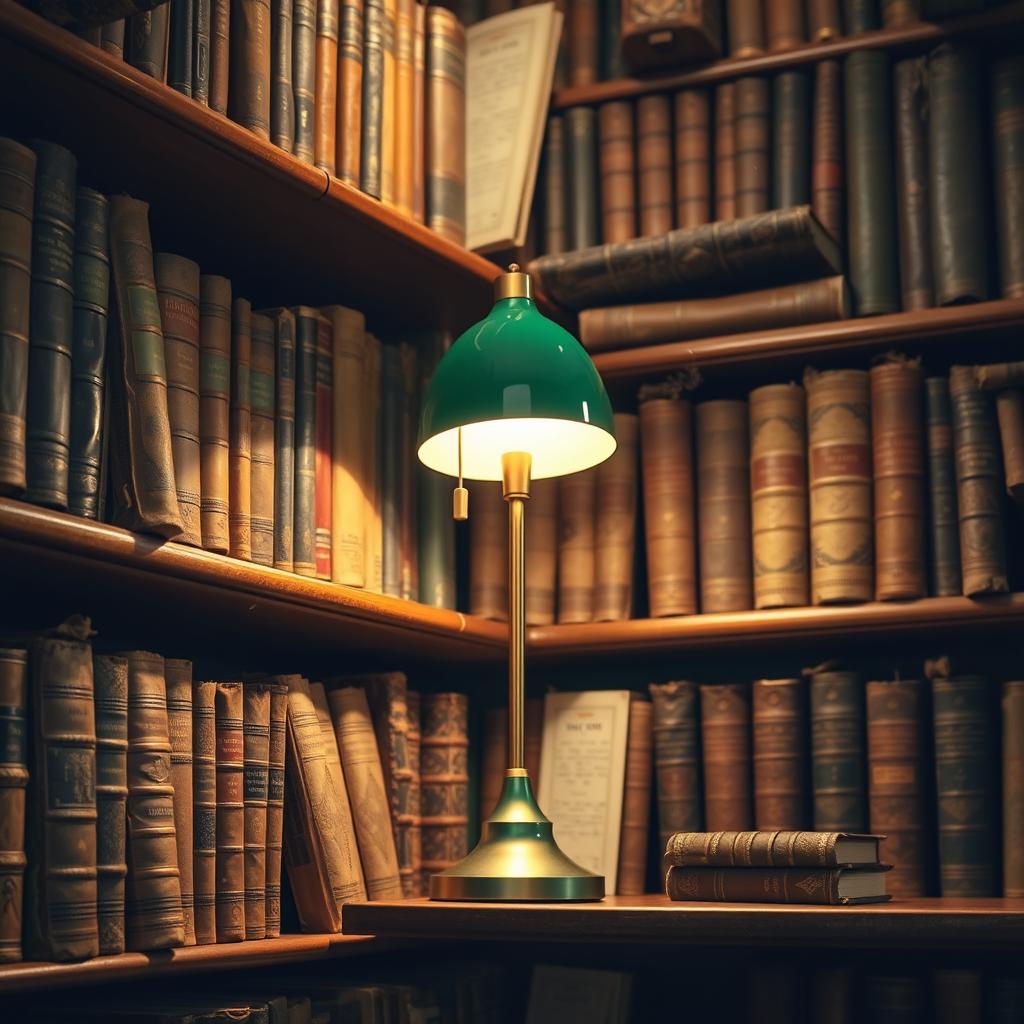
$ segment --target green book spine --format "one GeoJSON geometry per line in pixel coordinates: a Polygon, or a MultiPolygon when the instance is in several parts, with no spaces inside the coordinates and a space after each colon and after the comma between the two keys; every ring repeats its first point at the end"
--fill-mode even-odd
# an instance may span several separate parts
{"type": "Polygon", "coordinates": [[[819,831],[866,832],[868,820],[867,808],[864,692],[863,680],[857,672],[826,670],[811,674],[810,688],[813,808],[814,829],[819,831]]]}
{"type": "Polygon", "coordinates": [[[271,0],[271,79],[270,136],[273,143],[289,153],[293,152],[295,141],[295,102],[292,77],[293,33],[291,0],[271,0]]]}
{"type": "Polygon", "coordinates": [[[621,0],[605,0],[600,9],[603,22],[599,38],[600,54],[600,79],[607,81],[624,77],[627,73],[622,56],[621,43],[621,0]]]}
{"type": "Polygon", "coordinates": [[[294,0],[292,12],[292,78],[295,114],[295,126],[294,155],[304,162],[312,164],[314,159],[315,51],[316,29],[316,0],[294,0]]]}
{"type": "Polygon", "coordinates": [[[295,448],[293,550],[293,570],[300,575],[316,576],[315,549],[316,437],[316,377],[317,339],[319,315],[316,309],[297,306],[294,310],[296,363],[295,384],[295,448]]]}
{"type": "MultiPolygon", "coordinates": [[[[192,98],[204,106],[209,104],[210,74],[211,0],[193,0],[192,81],[192,98]]],[[[290,9],[290,0],[287,1],[290,9]]]]}
{"type": "Polygon", "coordinates": [[[997,60],[993,63],[991,88],[993,115],[996,222],[997,230],[1001,295],[1007,298],[1024,298],[1024,57],[1012,56],[997,60]]]}
{"type": "Polygon", "coordinates": [[[382,348],[380,390],[380,410],[381,440],[378,452],[380,463],[381,505],[383,536],[383,593],[401,597],[401,534],[402,488],[401,459],[402,373],[400,352],[397,344],[383,344],[382,348]]]}
{"type": "Polygon", "coordinates": [[[290,310],[280,309],[271,313],[275,326],[276,361],[275,384],[274,527],[273,563],[276,568],[292,571],[293,563],[295,468],[295,419],[296,385],[295,318],[290,310]]]}
{"type": "Polygon", "coordinates": [[[170,33],[168,63],[168,84],[174,89],[191,98],[193,89],[194,0],[170,0],[170,33]]]}
{"type": "Polygon", "coordinates": [[[805,204],[811,201],[810,96],[810,81],[808,73],[797,71],[779,73],[773,80],[773,193],[772,204],[774,208],[784,208],[805,204]]]}
{"type": "Polygon", "coordinates": [[[586,107],[577,107],[566,110],[564,117],[567,140],[567,180],[569,192],[568,231],[569,249],[580,249],[599,244],[599,231],[597,183],[596,113],[594,109],[586,107]]]}
{"type": "Polygon", "coordinates": [[[845,35],[858,35],[865,32],[873,31],[881,27],[881,21],[879,0],[844,0],[843,8],[845,35]]]}
{"type": "Polygon", "coordinates": [[[382,0],[367,0],[364,6],[364,20],[360,184],[361,190],[376,198],[381,198],[381,137],[383,122],[383,99],[384,29],[385,15],[382,0]]]}
{"type": "Polygon", "coordinates": [[[955,471],[954,466],[950,400],[948,377],[927,377],[925,390],[926,406],[930,548],[931,595],[936,596],[950,596],[962,594],[962,587],[955,471]]]}

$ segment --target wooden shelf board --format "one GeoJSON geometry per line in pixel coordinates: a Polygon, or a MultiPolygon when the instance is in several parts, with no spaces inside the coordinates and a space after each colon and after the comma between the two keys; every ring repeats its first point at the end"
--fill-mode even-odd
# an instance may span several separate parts
{"type": "Polygon", "coordinates": [[[479,941],[515,941],[764,945],[808,945],[846,948],[895,946],[939,948],[1007,948],[1024,942],[1024,900],[929,898],[898,900],[888,904],[842,907],[778,906],[755,904],[671,903],[662,894],[637,897],[609,897],[597,904],[505,904],[443,903],[424,900],[360,904],[348,906],[343,930],[350,934],[372,933],[382,937],[479,941]]]}
{"type": "Polygon", "coordinates": [[[859,605],[796,608],[709,614],[612,622],[533,627],[528,630],[528,650],[532,661],[612,654],[635,654],[771,643],[797,643],[813,638],[856,635],[868,637],[901,636],[916,631],[940,630],[947,631],[990,626],[1019,627],[1024,621],[1024,592],[974,599],[959,597],[928,598],[906,602],[875,602],[859,605]]]}
{"type": "Polygon", "coordinates": [[[553,96],[552,109],[562,109],[696,86],[713,84],[746,75],[757,75],[840,57],[859,49],[885,49],[897,52],[920,51],[949,39],[966,35],[1003,34],[1007,29],[1024,26],[1024,5],[1019,2],[935,23],[926,22],[839,38],[831,42],[807,44],[790,50],[741,59],[727,58],[678,72],[654,73],[562,89],[553,96]]]}
{"type": "Polygon", "coordinates": [[[344,650],[401,652],[402,658],[467,662],[501,661],[507,648],[507,629],[503,625],[468,615],[314,579],[147,536],[7,498],[0,498],[0,557],[8,574],[20,570],[51,584],[55,578],[68,587],[77,573],[100,603],[107,591],[124,591],[133,600],[149,608],[163,598],[169,606],[167,614],[203,620],[208,630],[228,621],[258,637],[263,630],[283,635],[294,647],[307,637],[344,650]]]}
{"type": "Polygon", "coordinates": [[[625,381],[685,367],[712,368],[746,366],[841,352],[865,352],[888,349],[893,346],[925,345],[963,334],[992,334],[1024,329],[1024,299],[1000,299],[976,304],[940,308],[700,339],[595,353],[592,360],[607,382],[625,381]]]}

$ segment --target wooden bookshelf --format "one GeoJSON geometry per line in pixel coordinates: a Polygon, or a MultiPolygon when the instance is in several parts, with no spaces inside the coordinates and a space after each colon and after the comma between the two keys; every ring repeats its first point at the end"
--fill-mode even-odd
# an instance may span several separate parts
{"type": "Polygon", "coordinates": [[[809,44],[789,50],[740,59],[726,58],[682,71],[625,78],[562,89],[554,94],[551,107],[556,110],[581,105],[592,105],[615,99],[631,98],[657,92],[668,92],[687,87],[710,85],[748,75],[763,74],[837,58],[859,49],[884,49],[899,53],[920,52],[953,38],[968,36],[995,36],[1005,41],[1010,31],[1015,39],[1024,28],[1024,4],[1018,2],[937,22],[922,22],[899,28],[890,28],[839,38],[831,42],[809,44]]]}

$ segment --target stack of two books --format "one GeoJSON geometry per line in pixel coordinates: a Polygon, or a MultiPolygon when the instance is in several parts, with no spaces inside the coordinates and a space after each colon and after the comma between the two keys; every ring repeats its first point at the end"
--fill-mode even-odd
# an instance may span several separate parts
{"type": "Polygon", "coordinates": [[[885,873],[891,866],[879,862],[879,842],[884,836],[851,833],[767,830],[736,832],[679,832],[669,837],[664,862],[667,867],[666,892],[672,901],[786,903],[791,904],[846,905],[889,901],[885,884],[885,873]]]}

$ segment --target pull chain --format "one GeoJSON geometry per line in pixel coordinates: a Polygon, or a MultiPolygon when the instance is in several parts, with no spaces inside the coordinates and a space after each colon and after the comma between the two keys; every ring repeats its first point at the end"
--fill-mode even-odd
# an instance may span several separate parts
{"type": "Polygon", "coordinates": [[[453,518],[457,521],[463,521],[468,519],[468,491],[463,485],[463,459],[462,436],[462,427],[460,426],[457,433],[458,451],[458,486],[453,492],[453,518]]]}

